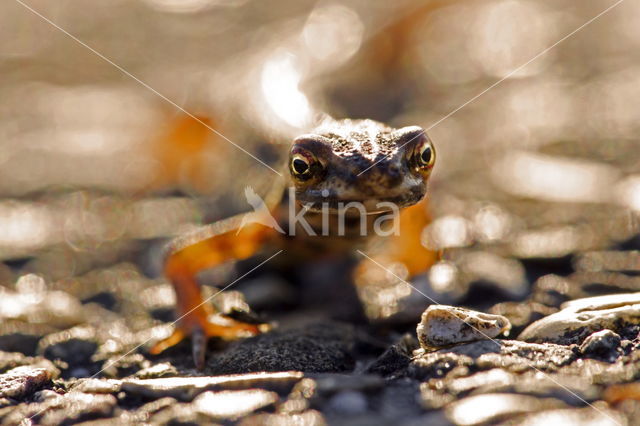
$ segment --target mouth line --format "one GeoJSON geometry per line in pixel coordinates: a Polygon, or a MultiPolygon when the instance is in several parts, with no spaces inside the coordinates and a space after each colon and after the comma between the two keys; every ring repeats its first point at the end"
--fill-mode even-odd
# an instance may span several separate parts
{"type": "Polygon", "coordinates": [[[339,210],[351,203],[355,203],[363,205],[367,214],[373,214],[392,210],[389,208],[375,208],[379,203],[390,203],[394,204],[399,208],[407,207],[418,202],[423,197],[416,197],[415,194],[401,194],[396,196],[384,197],[373,197],[357,199],[350,198],[348,199],[336,197],[298,197],[298,202],[302,205],[306,206],[310,211],[321,212],[323,208],[333,211],[339,210]]]}

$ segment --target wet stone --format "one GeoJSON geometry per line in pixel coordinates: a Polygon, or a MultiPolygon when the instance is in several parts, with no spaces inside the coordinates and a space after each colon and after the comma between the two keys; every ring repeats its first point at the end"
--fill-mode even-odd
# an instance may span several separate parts
{"type": "Polygon", "coordinates": [[[184,377],[148,379],[127,379],[122,381],[122,390],[128,394],[150,399],[164,397],[172,397],[182,401],[191,401],[197,395],[208,390],[230,390],[247,389],[259,387],[281,393],[288,393],[295,384],[303,378],[303,374],[299,372],[285,372],[269,373],[265,372],[237,375],[233,375],[210,377],[184,377]]]}
{"type": "Polygon", "coordinates": [[[422,380],[444,377],[457,368],[462,367],[475,370],[486,370],[494,368],[500,368],[508,372],[521,373],[534,368],[545,372],[556,371],[560,368],[573,362],[576,358],[576,354],[569,348],[565,346],[550,344],[534,344],[517,341],[503,340],[501,341],[482,341],[464,344],[433,352],[417,351],[407,370],[408,375],[422,380]]]}
{"type": "Polygon", "coordinates": [[[106,379],[96,379],[90,378],[88,379],[80,379],[73,384],[71,389],[79,392],[90,393],[105,393],[114,394],[120,391],[122,383],[120,380],[106,379]]]}
{"type": "Polygon", "coordinates": [[[117,402],[116,398],[111,395],[106,395],[90,394],[72,391],[56,398],[52,398],[40,403],[32,404],[22,404],[14,409],[1,419],[5,424],[17,424],[25,418],[32,417],[34,422],[39,424],[46,425],[73,424],[98,418],[108,418],[112,416],[116,408],[117,402]]]}
{"type": "Polygon", "coordinates": [[[568,278],[574,283],[574,287],[580,291],[584,295],[581,297],[603,295],[619,293],[625,293],[637,291],[640,287],[640,276],[636,275],[628,275],[623,273],[600,271],[580,271],[570,275],[568,278]]]}
{"type": "Polygon", "coordinates": [[[147,368],[137,371],[134,376],[141,379],[146,379],[177,376],[178,372],[176,368],[168,362],[159,363],[147,368]]]}
{"type": "Polygon", "coordinates": [[[272,414],[266,413],[249,416],[241,420],[238,425],[242,426],[265,425],[292,426],[304,425],[307,426],[325,426],[327,423],[321,413],[315,410],[308,410],[301,413],[287,414],[272,414]]]}
{"type": "Polygon", "coordinates": [[[535,322],[529,326],[520,334],[519,339],[529,342],[549,342],[567,345],[580,343],[588,336],[595,332],[607,329],[617,332],[627,326],[640,323],[640,293],[630,293],[579,299],[565,303],[562,310],[535,322]]]}
{"type": "Polygon", "coordinates": [[[635,423],[628,423],[621,413],[612,410],[600,404],[591,407],[568,409],[559,409],[544,411],[537,413],[532,413],[514,423],[523,426],[537,426],[552,425],[575,426],[593,425],[604,426],[621,426],[632,425],[635,423]]]}
{"type": "Polygon", "coordinates": [[[640,378],[640,352],[636,351],[627,356],[621,356],[614,362],[610,362],[589,358],[584,358],[578,359],[573,363],[562,368],[560,372],[569,375],[588,377],[591,383],[598,385],[604,385],[629,382],[640,378]]]}
{"type": "Polygon", "coordinates": [[[62,328],[70,327],[80,323],[84,320],[82,305],[78,299],[64,291],[47,291],[47,284],[44,279],[34,274],[28,274],[19,278],[15,284],[16,292],[0,286],[0,320],[19,320],[35,324],[46,324],[53,327],[62,328]]]}
{"type": "Polygon", "coordinates": [[[548,274],[541,277],[534,282],[529,300],[533,302],[539,303],[550,307],[559,308],[561,304],[573,298],[580,297],[584,297],[583,293],[580,291],[573,281],[567,278],[552,274],[548,274]]]}
{"type": "Polygon", "coordinates": [[[213,392],[208,391],[201,394],[196,397],[193,402],[194,409],[201,414],[205,415],[214,419],[237,419],[264,408],[272,406],[278,401],[278,394],[261,389],[250,389],[246,390],[213,392]]]}
{"type": "Polygon", "coordinates": [[[460,425],[477,425],[507,420],[523,414],[535,412],[546,409],[561,408],[567,407],[562,401],[550,398],[539,398],[524,395],[495,393],[467,397],[461,400],[454,402],[446,407],[445,412],[448,419],[454,423],[460,425]]]}
{"type": "Polygon", "coordinates": [[[455,396],[449,393],[436,389],[432,388],[428,383],[422,383],[420,386],[420,398],[419,400],[422,407],[426,410],[436,410],[441,408],[454,401],[455,401],[455,396]]]}
{"type": "Polygon", "coordinates": [[[508,332],[511,327],[509,320],[505,317],[497,315],[488,314],[467,309],[443,305],[431,305],[422,315],[421,321],[417,328],[417,333],[421,346],[428,351],[440,347],[467,342],[494,338],[504,332],[508,332]]]}
{"type": "Polygon", "coordinates": [[[50,373],[44,369],[36,369],[24,366],[12,369],[5,373],[0,375],[0,398],[6,398],[21,399],[31,394],[49,384],[51,379],[50,373]]]}
{"type": "Polygon", "coordinates": [[[511,385],[515,382],[517,375],[498,368],[494,368],[486,371],[479,372],[467,377],[452,380],[446,379],[436,379],[429,381],[430,385],[436,388],[442,388],[455,395],[467,393],[477,389],[501,387],[511,385]]]}
{"type": "Polygon", "coordinates": [[[447,377],[440,379],[432,379],[423,384],[422,393],[443,394],[454,398],[459,398],[465,396],[489,393],[510,393],[525,394],[540,397],[550,397],[559,399],[571,405],[582,405],[586,401],[596,400],[600,394],[600,389],[596,386],[592,385],[591,380],[580,375],[564,374],[555,374],[551,376],[532,370],[522,373],[511,373],[498,368],[485,371],[480,371],[466,377],[447,377]]]}
{"type": "Polygon", "coordinates": [[[24,356],[23,354],[14,352],[14,353],[0,351],[0,371],[6,371],[21,366],[27,366],[33,368],[42,368],[46,370],[52,378],[56,378],[60,376],[60,371],[54,363],[42,357],[32,357],[24,356]]]}
{"type": "Polygon", "coordinates": [[[617,271],[640,272],[640,251],[612,251],[597,251],[585,253],[577,257],[574,263],[576,269],[587,271],[617,271]]]}
{"type": "Polygon", "coordinates": [[[621,343],[621,337],[616,333],[610,330],[601,330],[603,331],[596,332],[587,337],[580,346],[580,350],[583,355],[599,358],[609,361],[614,361],[620,354],[619,350],[621,343]]]}

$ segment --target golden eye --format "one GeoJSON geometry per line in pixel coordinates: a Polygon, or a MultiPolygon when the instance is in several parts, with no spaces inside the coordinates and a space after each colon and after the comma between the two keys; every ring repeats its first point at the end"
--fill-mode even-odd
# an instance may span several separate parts
{"type": "Polygon", "coordinates": [[[299,154],[295,154],[291,160],[290,167],[293,174],[299,177],[304,177],[310,175],[311,169],[311,165],[308,159],[304,156],[299,154]]]}
{"type": "Polygon", "coordinates": [[[435,151],[431,143],[427,142],[422,146],[417,154],[417,159],[418,165],[422,168],[429,168],[433,166],[435,162],[435,151]]]}

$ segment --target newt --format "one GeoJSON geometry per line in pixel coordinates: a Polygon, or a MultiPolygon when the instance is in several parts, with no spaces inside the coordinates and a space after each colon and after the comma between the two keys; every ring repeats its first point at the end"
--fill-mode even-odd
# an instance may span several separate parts
{"type": "MultiPolygon", "coordinates": [[[[350,256],[381,230],[381,222],[397,211],[398,229],[393,234],[387,233],[383,251],[377,258],[389,262],[403,262],[410,277],[425,272],[436,259],[436,255],[424,247],[420,241],[421,230],[430,222],[424,200],[428,181],[437,159],[434,145],[423,129],[417,126],[394,128],[373,120],[327,119],[309,133],[298,136],[292,142],[285,168],[286,179],[277,182],[264,199],[254,203],[255,212],[247,212],[202,227],[190,234],[176,238],[168,244],[164,264],[164,273],[175,289],[179,322],[171,336],[151,347],[151,354],[157,354],[191,336],[194,362],[200,370],[204,365],[207,340],[212,337],[230,340],[255,335],[269,329],[265,324],[251,324],[225,317],[222,322],[211,305],[203,299],[197,277],[198,273],[226,262],[246,259],[261,253],[280,250],[295,262],[327,256],[350,256]]],[[[361,263],[352,274],[364,274],[367,268],[361,263]]]]}

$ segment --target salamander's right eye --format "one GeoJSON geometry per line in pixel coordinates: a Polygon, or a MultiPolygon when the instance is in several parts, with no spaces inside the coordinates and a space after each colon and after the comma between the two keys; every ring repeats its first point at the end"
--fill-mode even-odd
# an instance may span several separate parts
{"type": "Polygon", "coordinates": [[[310,174],[311,169],[311,165],[309,161],[303,155],[299,154],[293,155],[291,160],[290,167],[292,174],[298,176],[302,176],[310,174]]]}
{"type": "Polygon", "coordinates": [[[307,182],[313,179],[320,178],[324,171],[324,167],[321,161],[311,151],[301,147],[297,146],[292,149],[289,164],[289,169],[292,177],[297,180],[303,182],[307,182]]]}

